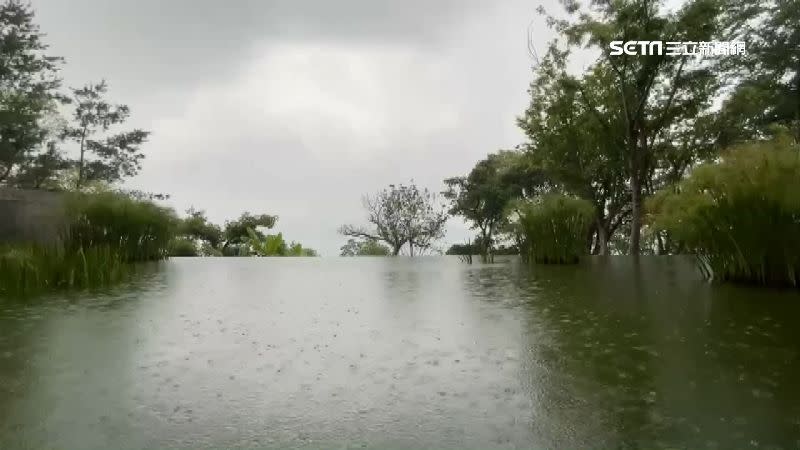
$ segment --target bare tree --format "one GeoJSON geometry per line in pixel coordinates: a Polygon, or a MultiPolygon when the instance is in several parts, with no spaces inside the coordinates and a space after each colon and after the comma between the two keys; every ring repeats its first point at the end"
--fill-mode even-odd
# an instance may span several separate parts
{"type": "Polygon", "coordinates": [[[431,247],[434,241],[443,237],[447,214],[444,208],[438,204],[436,197],[426,189],[421,190],[412,183],[411,185],[392,185],[373,196],[365,196],[363,200],[364,206],[368,213],[367,221],[371,224],[371,228],[343,225],[338,232],[346,236],[385,242],[390,248],[394,256],[398,255],[404,246],[408,243],[410,256],[414,256],[415,250],[419,252],[431,247]]]}

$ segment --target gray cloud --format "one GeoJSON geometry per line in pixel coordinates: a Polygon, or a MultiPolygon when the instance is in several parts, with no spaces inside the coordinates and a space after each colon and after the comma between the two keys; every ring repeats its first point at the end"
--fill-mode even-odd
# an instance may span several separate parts
{"type": "MultiPolygon", "coordinates": [[[[335,233],[339,224],[363,220],[359,197],[389,184],[411,180],[438,192],[445,177],[462,174],[488,153],[522,141],[513,119],[525,109],[531,62],[526,51],[526,31],[536,5],[520,0],[493,3],[481,1],[402,2],[344,1],[263,2],[38,0],[34,4],[54,52],[69,59],[63,76],[72,85],[105,76],[111,83],[113,99],[130,104],[136,124],[153,131],[143,172],[130,185],[173,194],[172,204],[180,210],[192,205],[203,208],[218,222],[247,210],[281,215],[278,227],[287,236],[333,255],[345,239],[335,233]]],[[[468,235],[463,225],[453,220],[448,241],[461,243],[468,235]]],[[[536,39],[542,48],[550,35],[537,18],[536,39]]]]}

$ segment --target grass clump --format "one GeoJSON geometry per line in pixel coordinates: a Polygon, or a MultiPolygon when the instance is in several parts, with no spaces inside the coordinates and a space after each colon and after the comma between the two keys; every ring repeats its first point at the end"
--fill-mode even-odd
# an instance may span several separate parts
{"type": "Polygon", "coordinates": [[[800,286],[800,147],[789,139],[779,138],[772,141],[746,144],[723,152],[720,162],[698,166],[690,176],[676,186],[658,193],[648,204],[649,220],[654,229],[666,231],[683,252],[695,254],[706,277],[724,281],[748,282],[764,285],[781,285],[800,286]]]}
{"type": "Polygon", "coordinates": [[[517,203],[514,207],[517,219],[514,225],[516,233],[519,237],[520,254],[527,260],[547,264],[567,264],[579,262],[579,257],[588,253],[587,237],[593,217],[593,207],[589,201],[560,194],[546,194],[535,198],[517,203]]]}
{"type": "Polygon", "coordinates": [[[132,263],[162,259],[168,256],[175,226],[175,216],[172,210],[160,207],[149,201],[137,200],[119,193],[103,193],[99,194],[70,194],[65,199],[67,220],[60,236],[48,245],[29,243],[10,243],[0,244],[0,294],[18,296],[65,288],[89,288],[106,286],[120,281],[126,277],[132,263]]]}

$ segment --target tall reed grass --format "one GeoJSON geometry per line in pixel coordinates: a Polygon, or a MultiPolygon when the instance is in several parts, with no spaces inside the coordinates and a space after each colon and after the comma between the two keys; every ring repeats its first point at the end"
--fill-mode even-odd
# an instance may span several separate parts
{"type": "Polygon", "coordinates": [[[593,207],[588,201],[559,194],[547,194],[514,204],[517,217],[515,234],[520,238],[520,253],[524,259],[538,263],[553,264],[562,264],[577,263],[582,255],[588,254],[587,238],[593,217],[593,207]]]}
{"type": "Polygon", "coordinates": [[[0,244],[0,294],[13,295],[24,295],[62,288],[86,288],[104,286],[121,281],[130,271],[130,263],[167,258],[176,220],[173,210],[160,207],[149,201],[136,200],[117,193],[88,194],[69,194],[65,200],[67,222],[61,234],[48,245],[29,243],[10,243],[0,244]]]}
{"type": "Polygon", "coordinates": [[[708,278],[771,285],[786,285],[800,287],[800,147],[788,139],[780,138],[770,142],[753,143],[731,149],[723,154],[720,162],[697,167],[689,177],[674,187],[658,193],[648,204],[648,220],[654,229],[666,231],[678,244],[681,251],[696,255],[701,269],[708,278]]]}
{"type": "Polygon", "coordinates": [[[119,253],[121,258],[127,262],[137,262],[164,259],[169,255],[170,243],[174,236],[177,224],[177,217],[171,209],[161,207],[150,201],[134,199],[118,193],[102,193],[93,195],[69,195],[66,205],[69,222],[62,239],[68,251],[106,246],[119,253]]]}

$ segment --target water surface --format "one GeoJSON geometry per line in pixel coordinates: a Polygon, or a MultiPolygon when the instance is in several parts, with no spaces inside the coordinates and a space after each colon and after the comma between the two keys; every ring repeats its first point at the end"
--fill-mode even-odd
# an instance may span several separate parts
{"type": "Polygon", "coordinates": [[[779,448],[800,448],[800,295],[795,292],[705,284],[686,260],[643,258],[638,265],[627,258],[593,259],[579,266],[527,268],[512,258],[490,265],[466,265],[451,257],[411,258],[174,259],[143,275],[136,282],[104,293],[60,295],[34,301],[0,303],[0,448],[139,449],[144,448],[779,448]]]}

